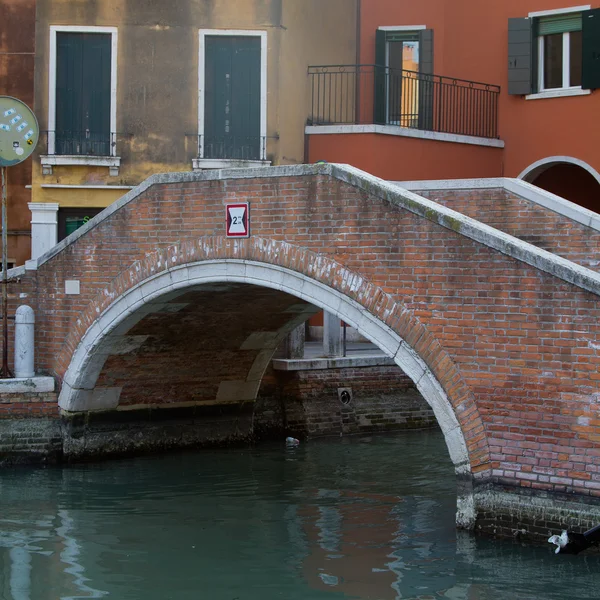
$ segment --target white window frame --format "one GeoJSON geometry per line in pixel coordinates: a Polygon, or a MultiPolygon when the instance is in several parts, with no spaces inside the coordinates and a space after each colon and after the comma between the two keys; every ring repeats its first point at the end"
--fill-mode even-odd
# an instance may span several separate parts
{"type": "MultiPolygon", "coordinates": [[[[574,95],[586,95],[591,92],[588,90],[583,90],[581,86],[570,86],[570,32],[564,32],[563,38],[562,88],[546,88],[544,78],[544,64],[545,36],[538,36],[537,52],[538,84],[538,93],[527,96],[527,99],[546,98],[574,95]]],[[[528,15],[530,19],[538,19],[544,17],[565,14],[582,12],[591,9],[591,4],[558,9],[530,12],[528,15]]]]}
{"type": "Polygon", "coordinates": [[[581,85],[577,86],[570,86],[570,32],[566,32],[562,34],[562,86],[559,88],[545,88],[544,68],[545,36],[538,36],[538,90],[541,92],[547,92],[553,90],[582,90],[581,85]]]}
{"type": "Polygon", "coordinates": [[[117,27],[75,26],[68,26],[52,25],[50,32],[48,118],[48,160],[41,163],[48,166],[69,164],[91,164],[112,167],[119,167],[120,159],[116,153],[117,109],[117,67],[118,31],[117,27]],[[110,133],[114,136],[111,140],[110,157],[83,156],[69,157],[63,157],[55,154],[56,102],[57,48],[57,34],[62,32],[73,33],[95,33],[111,35],[111,80],[110,121],[110,133]]]}
{"type": "Polygon", "coordinates": [[[199,158],[194,160],[194,169],[201,168],[218,168],[222,166],[229,166],[233,163],[242,166],[251,166],[255,164],[264,164],[266,160],[267,114],[267,30],[236,30],[214,29],[199,29],[198,96],[198,114],[199,154],[202,158],[204,154],[205,106],[205,71],[206,49],[206,37],[213,36],[236,37],[259,37],[261,44],[261,54],[260,121],[260,137],[265,140],[265,144],[261,145],[260,161],[218,160],[199,158]]]}

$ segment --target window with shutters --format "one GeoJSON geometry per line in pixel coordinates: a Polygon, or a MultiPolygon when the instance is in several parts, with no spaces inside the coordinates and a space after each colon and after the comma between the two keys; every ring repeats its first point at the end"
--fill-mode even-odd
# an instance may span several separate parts
{"type": "Polygon", "coordinates": [[[107,165],[111,170],[118,169],[120,160],[116,152],[116,100],[117,28],[108,27],[51,26],[50,32],[49,87],[47,147],[47,156],[41,157],[45,172],[54,165],[107,165]]]}
{"type": "Polygon", "coordinates": [[[194,168],[206,168],[224,162],[250,163],[266,161],[266,31],[200,30],[199,80],[200,84],[198,158],[194,160],[194,168]]]}
{"type": "Polygon", "coordinates": [[[589,94],[591,90],[600,88],[600,9],[590,9],[588,5],[566,9],[560,9],[529,13],[528,17],[508,19],[508,93],[512,95],[524,95],[530,99],[589,94]]]}

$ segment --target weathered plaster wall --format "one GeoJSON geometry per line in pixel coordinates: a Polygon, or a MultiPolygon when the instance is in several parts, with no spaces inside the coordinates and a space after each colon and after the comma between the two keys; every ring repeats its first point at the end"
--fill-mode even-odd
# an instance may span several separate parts
{"type": "Polygon", "coordinates": [[[119,177],[110,177],[106,167],[55,167],[53,175],[43,177],[38,157],[34,166],[33,200],[37,202],[59,202],[61,206],[106,207],[123,193],[113,190],[79,190],[69,193],[62,190],[40,188],[43,183],[74,185],[136,185],[153,173],[192,170],[192,159],[196,157],[198,124],[198,61],[200,29],[255,30],[266,31],[268,48],[267,59],[267,156],[275,164],[296,164],[304,161],[304,126],[308,112],[309,85],[307,70],[308,64],[333,62],[346,63],[355,61],[356,0],[304,0],[300,3],[296,0],[180,0],[166,3],[159,0],[97,0],[93,2],[74,2],[70,0],[40,0],[37,7],[35,104],[43,129],[47,129],[49,26],[54,25],[90,25],[118,27],[118,72],[117,107],[118,153],[122,158],[119,177]]]}

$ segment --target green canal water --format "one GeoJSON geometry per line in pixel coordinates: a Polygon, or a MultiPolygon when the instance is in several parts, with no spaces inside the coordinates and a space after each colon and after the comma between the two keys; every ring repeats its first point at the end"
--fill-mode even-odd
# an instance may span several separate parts
{"type": "Polygon", "coordinates": [[[103,598],[146,600],[230,600],[441,599],[461,600],[534,599],[596,599],[600,597],[600,556],[554,556],[551,547],[524,547],[516,543],[479,538],[454,530],[455,480],[442,435],[435,431],[367,438],[359,437],[310,441],[292,450],[279,443],[246,449],[218,450],[57,468],[2,471],[0,487],[0,597],[4,600],[41,600],[103,598]]]}

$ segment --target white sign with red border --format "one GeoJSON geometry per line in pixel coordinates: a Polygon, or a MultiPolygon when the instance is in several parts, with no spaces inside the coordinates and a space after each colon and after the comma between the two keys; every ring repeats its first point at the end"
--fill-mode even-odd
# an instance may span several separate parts
{"type": "Polygon", "coordinates": [[[226,237],[249,237],[249,203],[244,203],[226,204],[226,237]]]}

